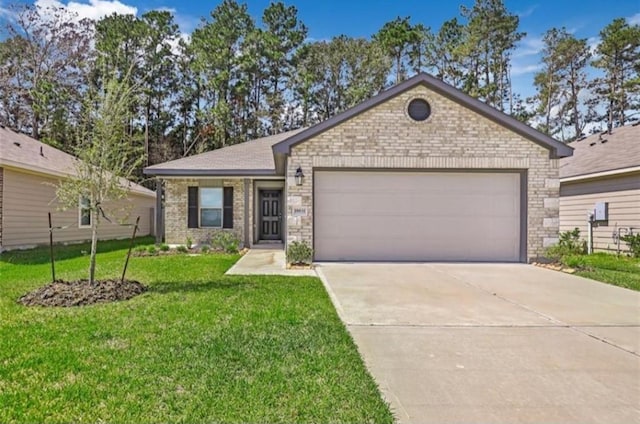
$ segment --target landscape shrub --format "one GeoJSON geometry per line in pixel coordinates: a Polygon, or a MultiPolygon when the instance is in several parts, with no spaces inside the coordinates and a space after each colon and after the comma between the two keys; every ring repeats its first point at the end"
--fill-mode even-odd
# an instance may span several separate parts
{"type": "Polygon", "coordinates": [[[565,257],[573,255],[580,255],[586,253],[586,242],[580,239],[580,231],[577,227],[573,230],[564,232],[560,234],[558,244],[551,246],[546,249],[545,254],[547,258],[558,261],[563,259],[565,257]]]}
{"type": "Polygon", "coordinates": [[[134,252],[139,253],[146,252],[147,248],[147,246],[143,245],[137,245],[139,246],[135,246],[133,250],[134,252]]]}
{"type": "Polygon", "coordinates": [[[215,249],[224,251],[226,253],[233,254],[238,253],[240,241],[236,235],[231,232],[223,231],[215,234],[212,238],[212,245],[215,249]]]}
{"type": "Polygon", "coordinates": [[[620,239],[628,244],[632,257],[640,257],[640,233],[637,234],[630,234],[620,237],[620,239]]]}
{"type": "Polygon", "coordinates": [[[292,241],[289,245],[287,249],[287,262],[290,264],[311,264],[313,257],[313,249],[304,241],[300,242],[296,241],[292,241]]]}
{"type": "Polygon", "coordinates": [[[170,249],[169,245],[163,243],[163,244],[160,245],[159,248],[160,251],[165,252],[169,251],[170,249]]]}
{"type": "Polygon", "coordinates": [[[187,253],[188,251],[187,247],[183,245],[180,245],[176,247],[176,251],[182,253],[187,253]]]}

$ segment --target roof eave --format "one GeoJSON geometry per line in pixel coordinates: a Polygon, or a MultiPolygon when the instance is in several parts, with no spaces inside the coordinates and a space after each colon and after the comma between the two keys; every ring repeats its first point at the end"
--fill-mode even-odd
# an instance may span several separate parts
{"type": "Polygon", "coordinates": [[[339,124],[384,102],[418,85],[424,85],[428,88],[511,130],[549,150],[549,158],[556,159],[572,156],[574,149],[542,133],[506,114],[497,110],[432,76],[422,73],[393,87],[346,111],[278,143],[274,144],[273,149],[274,154],[281,154],[290,155],[292,147],[339,124]]]}
{"type": "Polygon", "coordinates": [[[560,183],[586,180],[609,177],[618,176],[622,174],[632,174],[640,172],[640,166],[633,166],[631,167],[627,167],[602,171],[588,173],[568,176],[560,177],[560,183]]]}
{"type": "Polygon", "coordinates": [[[170,169],[150,168],[146,168],[142,171],[147,175],[158,176],[158,177],[167,176],[175,177],[176,176],[182,176],[186,177],[193,176],[199,177],[204,176],[247,177],[254,176],[279,176],[274,169],[224,169],[220,170],[204,169],[170,169]]]}
{"type": "MultiPolygon", "coordinates": [[[[67,172],[57,171],[14,161],[2,158],[0,161],[0,167],[5,167],[10,170],[13,170],[17,172],[28,173],[41,176],[47,178],[74,178],[74,174],[67,172]]],[[[128,183],[126,187],[129,193],[156,198],[156,193],[132,182],[133,181],[126,180],[128,183]]]]}

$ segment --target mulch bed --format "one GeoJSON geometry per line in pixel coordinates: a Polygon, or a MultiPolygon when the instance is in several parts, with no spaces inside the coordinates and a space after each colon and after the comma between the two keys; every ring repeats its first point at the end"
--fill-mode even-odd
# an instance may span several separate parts
{"type": "Polygon", "coordinates": [[[147,287],[137,281],[131,280],[125,280],[122,282],[118,279],[112,279],[108,280],[96,280],[92,285],[86,280],[67,281],[59,280],[26,294],[17,301],[26,306],[65,307],[82,306],[100,303],[106,303],[129,299],[146,291],[147,287]]]}
{"type": "Polygon", "coordinates": [[[573,268],[569,267],[557,262],[546,263],[538,262],[532,262],[532,265],[557,271],[566,272],[564,273],[574,274],[577,270],[573,268]]]}
{"type": "MultiPolygon", "coordinates": [[[[164,251],[159,249],[152,253],[151,253],[146,250],[133,251],[131,256],[138,257],[170,256],[186,255],[195,256],[210,254],[221,253],[226,253],[222,250],[216,249],[211,249],[203,251],[199,248],[192,248],[185,251],[179,251],[173,247],[172,249],[164,251]]],[[[242,256],[248,252],[249,248],[243,248],[238,251],[238,254],[242,256]]]]}
{"type": "Polygon", "coordinates": [[[315,269],[314,265],[312,264],[298,263],[295,263],[291,264],[287,264],[286,268],[288,269],[297,270],[310,270],[315,269]]]}

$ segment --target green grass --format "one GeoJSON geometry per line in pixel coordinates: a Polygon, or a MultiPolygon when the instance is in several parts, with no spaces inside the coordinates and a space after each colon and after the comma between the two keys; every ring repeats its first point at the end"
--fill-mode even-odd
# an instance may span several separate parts
{"type": "Polygon", "coordinates": [[[577,269],[576,275],[578,275],[606,283],[638,291],[640,291],[640,258],[633,258],[605,253],[596,253],[591,255],[580,255],[570,256],[563,258],[562,262],[566,265],[577,269]]]}
{"type": "MultiPolygon", "coordinates": [[[[46,248],[22,252],[5,252],[0,257],[0,422],[319,422],[390,423],[392,416],[317,278],[264,276],[255,277],[226,276],[222,275],[239,257],[235,255],[132,257],[127,277],[147,283],[151,290],[129,301],[78,308],[28,308],[15,303],[18,296],[47,283],[51,277],[46,248]]],[[[87,245],[57,247],[57,276],[68,280],[85,277],[89,257],[82,254],[87,245]]],[[[120,275],[127,242],[102,243],[98,261],[98,278],[120,275]]]]}

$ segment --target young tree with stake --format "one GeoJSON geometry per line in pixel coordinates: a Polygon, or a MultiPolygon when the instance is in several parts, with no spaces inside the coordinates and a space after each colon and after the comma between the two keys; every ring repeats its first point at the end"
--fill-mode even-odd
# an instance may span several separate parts
{"type": "Polygon", "coordinates": [[[78,130],[76,173],[73,177],[60,181],[57,190],[58,198],[65,209],[76,208],[83,202],[83,208],[91,212],[91,246],[89,272],[89,283],[93,284],[95,280],[96,260],[96,251],[100,224],[103,219],[109,219],[106,204],[114,202],[125,197],[129,191],[128,180],[144,159],[142,149],[137,146],[133,136],[127,130],[130,119],[131,103],[134,96],[135,88],[128,84],[128,74],[120,79],[114,76],[99,89],[90,91],[85,101],[84,112],[78,130]]]}

